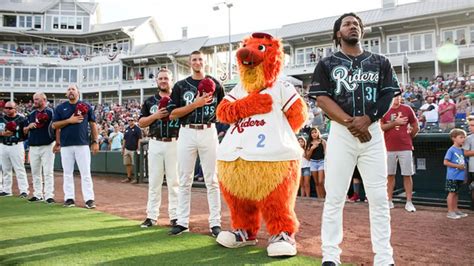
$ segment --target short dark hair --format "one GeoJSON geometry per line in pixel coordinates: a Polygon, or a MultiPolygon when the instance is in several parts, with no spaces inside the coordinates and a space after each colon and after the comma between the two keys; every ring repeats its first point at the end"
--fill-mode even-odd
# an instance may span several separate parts
{"type": "Polygon", "coordinates": [[[202,52],[198,50],[194,50],[190,55],[190,56],[199,54],[200,55],[204,54],[202,52]]]}
{"type": "Polygon", "coordinates": [[[346,17],[351,16],[357,19],[359,23],[359,25],[361,29],[361,35],[363,35],[364,31],[364,26],[362,21],[361,18],[354,13],[352,12],[348,13],[346,13],[341,16],[335,21],[333,29],[333,40],[336,46],[336,47],[340,46],[340,41],[337,36],[337,33],[340,29],[342,22],[342,20],[346,17]]]}

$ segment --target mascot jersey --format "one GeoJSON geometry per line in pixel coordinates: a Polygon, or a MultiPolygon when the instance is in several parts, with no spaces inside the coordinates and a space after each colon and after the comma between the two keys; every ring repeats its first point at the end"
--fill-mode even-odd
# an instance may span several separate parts
{"type": "MultiPolygon", "coordinates": [[[[272,88],[260,91],[261,94],[268,94],[272,96],[273,102],[271,112],[252,116],[241,119],[232,125],[228,130],[222,142],[218,147],[217,160],[226,161],[234,161],[240,158],[250,161],[278,161],[299,160],[302,155],[302,150],[299,145],[297,139],[290,126],[284,113],[288,110],[297,99],[299,99],[298,94],[294,86],[286,82],[277,81],[272,88]]],[[[245,98],[248,94],[239,82],[225,97],[228,101],[233,102],[239,99],[245,98]]]]}

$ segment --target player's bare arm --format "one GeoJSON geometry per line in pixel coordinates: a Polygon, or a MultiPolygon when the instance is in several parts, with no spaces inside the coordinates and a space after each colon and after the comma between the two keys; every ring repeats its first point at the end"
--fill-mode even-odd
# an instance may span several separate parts
{"type": "Polygon", "coordinates": [[[149,116],[140,118],[138,123],[141,128],[143,128],[147,127],[156,121],[165,117],[169,114],[166,108],[164,108],[166,107],[162,108],[157,112],[149,116]]]}
{"type": "Polygon", "coordinates": [[[444,161],[444,165],[448,167],[456,168],[462,170],[464,170],[465,169],[465,165],[463,164],[456,164],[449,161],[445,159],[444,161]]]}
{"type": "Polygon", "coordinates": [[[187,105],[182,107],[177,108],[172,111],[170,115],[170,119],[173,120],[180,118],[190,113],[195,110],[195,109],[203,106],[212,101],[212,95],[207,93],[203,93],[202,95],[197,95],[193,103],[187,105]]]}
{"type": "MultiPolygon", "coordinates": [[[[383,131],[387,131],[397,126],[401,126],[407,124],[408,122],[408,117],[403,117],[400,115],[398,115],[395,120],[387,122],[388,123],[381,123],[381,127],[383,131]]],[[[416,134],[419,130],[418,124],[416,122],[418,129],[415,134],[416,136],[416,134]]],[[[413,123],[412,126],[413,128],[413,123]]]]}
{"type": "Polygon", "coordinates": [[[98,150],[99,152],[98,137],[98,132],[96,122],[90,121],[89,124],[91,129],[91,133],[92,143],[91,147],[93,155],[97,154],[98,150]]]}
{"type": "Polygon", "coordinates": [[[411,126],[410,136],[413,138],[418,134],[419,130],[420,130],[419,125],[417,120],[414,121],[414,122],[410,124],[411,126]]]}

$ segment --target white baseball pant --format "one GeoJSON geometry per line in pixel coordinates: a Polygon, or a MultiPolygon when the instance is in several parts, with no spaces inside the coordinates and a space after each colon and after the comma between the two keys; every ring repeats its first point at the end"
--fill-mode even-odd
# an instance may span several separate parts
{"type": "Polygon", "coordinates": [[[78,145],[74,146],[61,147],[61,159],[63,170],[63,181],[64,199],[75,199],[75,190],[73,173],[74,171],[74,162],[76,162],[80,171],[82,192],[84,201],[94,200],[93,183],[90,170],[91,158],[90,150],[89,146],[85,145],[78,145]]]}
{"type": "Polygon", "coordinates": [[[217,177],[216,155],[217,153],[218,141],[215,123],[210,128],[206,128],[201,130],[184,127],[180,128],[178,143],[179,181],[178,204],[178,220],[177,224],[185,227],[189,227],[191,190],[194,174],[194,169],[197,157],[199,155],[207,191],[207,196],[210,214],[209,219],[210,228],[221,225],[221,205],[220,190],[217,177]]]}
{"type": "Polygon", "coordinates": [[[157,220],[159,215],[159,211],[161,204],[161,194],[164,174],[166,174],[166,178],[168,191],[168,211],[170,220],[177,219],[178,191],[179,187],[178,176],[177,149],[177,141],[165,142],[150,139],[148,146],[148,171],[149,181],[147,211],[147,218],[157,220]]]}
{"type": "Polygon", "coordinates": [[[390,243],[391,230],[387,191],[387,175],[386,152],[383,134],[379,123],[372,123],[369,128],[372,138],[368,143],[362,143],[353,136],[345,126],[332,121],[327,145],[325,165],[326,177],[325,181],[326,197],[323,211],[321,232],[323,261],[332,261],[340,264],[341,250],[339,246],[343,238],[343,208],[353,172],[356,164],[361,174],[369,203],[371,238],[374,255],[374,265],[386,265],[394,263],[393,256],[393,250],[390,243]]]}
{"type": "Polygon", "coordinates": [[[8,145],[0,144],[0,148],[2,151],[1,157],[3,173],[3,192],[7,193],[12,194],[12,179],[13,171],[14,169],[17,180],[20,193],[24,193],[29,194],[29,186],[28,182],[25,168],[24,163],[25,154],[24,149],[23,142],[18,142],[18,144],[8,145]]]}
{"type": "Polygon", "coordinates": [[[33,196],[45,199],[54,198],[54,160],[55,156],[52,149],[54,142],[48,145],[34,146],[30,146],[29,153],[31,170],[33,181],[33,190],[34,188],[33,196]],[[42,174],[44,177],[44,195],[43,192],[43,181],[42,174]]]}

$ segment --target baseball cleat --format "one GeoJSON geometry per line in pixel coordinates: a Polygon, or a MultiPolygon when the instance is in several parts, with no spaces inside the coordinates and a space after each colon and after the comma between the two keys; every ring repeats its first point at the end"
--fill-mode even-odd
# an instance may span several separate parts
{"type": "Polygon", "coordinates": [[[246,246],[255,245],[257,244],[257,240],[256,238],[252,239],[249,239],[249,237],[246,231],[240,229],[232,232],[230,231],[222,231],[217,237],[216,241],[221,245],[228,248],[237,248],[246,246]]]}
{"type": "Polygon", "coordinates": [[[267,246],[267,250],[268,256],[272,257],[281,256],[294,256],[297,254],[296,243],[293,237],[291,237],[288,233],[284,232],[283,232],[278,235],[273,235],[269,240],[269,245],[267,246]]]}

